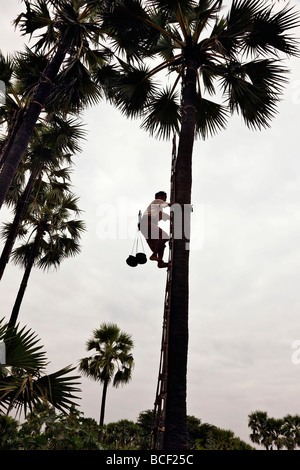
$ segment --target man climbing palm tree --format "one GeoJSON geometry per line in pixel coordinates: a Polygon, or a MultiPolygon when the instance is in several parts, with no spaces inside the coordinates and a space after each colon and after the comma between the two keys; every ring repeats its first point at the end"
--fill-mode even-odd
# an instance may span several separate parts
{"type": "Polygon", "coordinates": [[[169,265],[163,261],[163,257],[166,243],[169,239],[168,234],[157,225],[162,220],[169,220],[169,215],[162,211],[165,207],[171,206],[167,201],[166,203],[167,195],[165,192],[161,191],[155,194],[155,198],[147,208],[142,217],[140,222],[139,227],[153,253],[150,257],[150,260],[157,261],[157,266],[160,268],[164,268],[169,265]]]}

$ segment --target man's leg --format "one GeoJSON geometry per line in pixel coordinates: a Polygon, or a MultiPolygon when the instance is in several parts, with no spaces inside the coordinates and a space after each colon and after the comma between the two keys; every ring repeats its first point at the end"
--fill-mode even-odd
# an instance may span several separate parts
{"type": "Polygon", "coordinates": [[[167,267],[169,263],[165,263],[163,260],[163,258],[165,247],[166,244],[169,239],[169,238],[168,234],[161,229],[160,227],[159,230],[159,238],[157,246],[158,263],[158,267],[161,268],[167,267]]]}
{"type": "Polygon", "coordinates": [[[160,240],[160,246],[159,246],[157,251],[158,253],[158,262],[157,264],[159,268],[163,268],[168,266],[168,263],[166,263],[163,261],[163,257],[165,248],[166,240],[160,240]]]}
{"type": "Polygon", "coordinates": [[[159,260],[163,260],[163,257],[165,249],[165,243],[167,243],[163,240],[159,240],[159,242],[157,248],[157,258],[158,256],[159,260]]]}
{"type": "Polygon", "coordinates": [[[157,225],[150,222],[148,227],[150,240],[149,239],[148,243],[153,252],[151,256],[150,255],[150,260],[157,261],[158,261],[162,258],[159,257],[159,251],[161,246],[160,233],[161,228],[157,225]]]}
{"type": "Polygon", "coordinates": [[[165,245],[169,239],[168,234],[161,229],[159,226],[148,221],[147,233],[141,228],[142,233],[143,233],[150,248],[153,252],[149,259],[158,262],[158,267],[166,267],[169,265],[163,262],[163,258],[165,247],[165,245]]]}

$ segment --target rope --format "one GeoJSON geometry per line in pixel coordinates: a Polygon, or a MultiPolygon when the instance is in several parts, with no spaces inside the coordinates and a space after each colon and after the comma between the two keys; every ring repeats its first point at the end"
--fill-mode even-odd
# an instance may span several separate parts
{"type": "Polygon", "coordinates": [[[137,234],[134,241],[131,253],[131,255],[133,255],[134,249],[137,244],[137,242],[138,232],[137,234]]]}
{"type": "Polygon", "coordinates": [[[140,230],[140,224],[139,226],[141,219],[141,211],[139,211],[138,218],[138,225],[137,234],[136,234],[132,249],[131,255],[133,255],[134,249],[136,246],[135,255],[138,251],[139,241],[141,244],[143,253],[145,253],[144,244],[143,246],[142,236],[140,230]]]}
{"type": "Polygon", "coordinates": [[[32,100],[31,103],[33,103],[38,104],[42,109],[43,107],[43,105],[39,102],[35,100],[32,100]]]}
{"type": "Polygon", "coordinates": [[[46,75],[42,74],[42,76],[41,81],[51,83],[49,84],[53,85],[53,81],[48,77],[46,75]]]}

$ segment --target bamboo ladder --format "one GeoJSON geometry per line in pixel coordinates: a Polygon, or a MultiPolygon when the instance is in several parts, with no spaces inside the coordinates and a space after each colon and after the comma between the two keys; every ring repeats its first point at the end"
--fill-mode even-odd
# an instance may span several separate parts
{"type": "MultiPolygon", "coordinates": [[[[173,256],[174,215],[173,211],[170,211],[170,245],[165,294],[163,322],[162,329],[162,335],[160,361],[157,388],[154,406],[154,424],[152,434],[152,450],[161,450],[163,445],[165,426],[165,419],[167,392],[168,358],[168,347],[169,325],[171,298],[172,278],[173,256]]],[[[175,203],[175,170],[177,154],[176,147],[176,139],[174,135],[173,140],[172,154],[171,175],[170,200],[171,205],[175,203]]]]}

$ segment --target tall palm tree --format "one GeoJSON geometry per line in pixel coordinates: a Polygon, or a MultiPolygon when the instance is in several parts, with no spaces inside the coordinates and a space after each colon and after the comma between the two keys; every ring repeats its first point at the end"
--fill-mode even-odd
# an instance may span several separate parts
{"type": "MultiPolygon", "coordinates": [[[[221,0],[180,1],[166,0],[116,0],[106,13],[103,23],[120,58],[120,74],[107,89],[107,95],[127,116],[143,118],[142,127],[157,137],[169,137],[174,131],[179,133],[178,153],[175,174],[175,202],[188,210],[191,204],[193,148],[195,137],[205,138],[224,128],[230,115],[239,112],[249,129],[258,130],[268,127],[276,112],[276,106],[286,80],[286,71],[282,64],[282,58],[299,54],[297,43],[290,33],[299,23],[299,13],[288,5],[276,12],[269,1],[251,0],[233,0],[225,15],[223,8],[225,3],[221,0]],[[167,86],[153,80],[163,74],[163,84],[168,74],[167,86]]],[[[190,216],[187,212],[181,239],[175,239],[174,244],[168,363],[168,387],[164,449],[186,449],[188,444],[186,421],[186,385],[188,342],[189,264],[190,216]]]]}
{"type": "Polygon", "coordinates": [[[132,377],[132,370],[134,365],[134,361],[131,352],[133,346],[133,342],[130,335],[123,331],[121,331],[117,325],[113,323],[101,323],[100,328],[93,331],[93,337],[87,341],[87,351],[96,351],[92,356],[81,359],[79,365],[79,370],[87,376],[103,384],[100,418],[99,424],[103,427],[105,410],[107,389],[111,382],[114,387],[118,387],[119,385],[128,383],[132,377]]]}
{"type": "MultiPolygon", "coordinates": [[[[30,203],[30,198],[34,185],[39,187],[41,183],[36,183],[43,175],[49,177],[49,173],[61,178],[69,178],[67,170],[58,167],[65,161],[70,165],[72,154],[81,150],[79,140],[83,138],[84,134],[81,123],[74,116],[68,117],[66,113],[66,108],[64,104],[62,116],[61,106],[51,98],[51,109],[47,108],[46,113],[36,126],[26,153],[15,175],[4,202],[10,206],[15,206],[14,220],[10,227],[10,232],[6,239],[0,260],[0,280],[8,262],[18,231],[21,220],[25,215],[30,203]]],[[[46,66],[47,58],[41,54],[36,54],[28,49],[25,53],[17,53],[13,57],[5,58],[0,54],[0,79],[6,84],[6,101],[0,108],[0,114],[1,124],[7,123],[9,133],[2,142],[0,166],[4,162],[13,141],[12,132],[16,133],[20,116],[26,108],[26,104],[38,82],[41,71],[46,66]]],[[[95,95],[94,90],[88,90],[87,86],[82,92],[86,101],[95,95]]],[[[78,99],[73,99],[71,94],[68,101],[73,110],[78,106],[78,99]]],[[[81,88],[72,84],[73,94],[75,89],[81,88]]],[[[60,80],[60,86],[63,86],[63,80],[60,80]]]]}
{"type": "Polygon", "coordinates": [[[19,412],[23,411],[25,414],[39,404],[47,402],[51,404],[57,409],[61,411],[69,411],[79,398],[73,394],[78,392],[79,376],[68,376],[76,368],[68,366],[56,372],[46,375],[45,370],[48,362],[40,344],[36,334],[26,327],[16,327],[11,329],[3,320],[0,320],[0,341],[5,343],[6,347],[5,361],[4,364],[0,364],[0,410],[7,414],[14,408],[19,412]]]}
{"type": "MultiPolygon", "coordinates": [[[[47,190],[41,202],[41,196],[35,212],[30,212],[24,220],[22,226],[22,237],[29,232],[29,238],[25,244],[21,245],[14,250],[12,254],[12,258],[15,263],[25,267],[24,273],[22,279],[11,315],[9,325],[11,327],[16,325],[17,320],[29,277],[32,269],[35,265],[43,269],[58,268],[62,260],[68,257],[77,255],[80,251],[79,239],[81,234],[84,229],[84,223],[80,220],[71,218],[71,214],[79,214],[77,199],[72,193],[65,193],[57,199],[57,192],[47,190]],[[33,241],[29,240],[34,236],[33,241]]],[[[9,232],[9,224],[7,224],[7,229],[9,232]]]]}
{"type": "Polygon", "coordinates": [[[31,142],[26,157],[26,164],[24,169],[26,178],[22,191],[19,188],[17,197],[11,198],[10,197],[14,187],[14,181],[12,185],[5,201],[14,205],[14,217],[13,221],[9,226],[9,233],[6,232],[6,238],[0,259],[0,279],[1,279],[10,256],[22,222],[28,210],[35,209],[35,204],[38,199],[38,194],[42,186],[46,184],[45,178],[51,184],[52,188],[56,185],[62,191],[67,189],[66,182],[70,180],[69,168],[61,166],[65,164],[70,165],[72,153],[80,150],[78,139],[82,138],[83,134],[81,127],[75,119],[71,118],[63,120],[58,116],[53,116],[45,123],[39,125],[31,142]]]}
{"type": "Polygon", "coordinates": [[[26,151],[38,120],[45,107],[58,100],[61,106],[64,105],[64,109],[73,104],[78,108],[90,101],[97,102],[100,97],[100,89],[89,80],[89,71],[81,62],[92,63],[103,62],[106,53],[98,48],[98,42],[101,31],[98,24],[94,20],[91,9],[86,7],[84,0],[61,0],[57,1],[43,0],[30,1],[26,0],[26,13],[21,13],[14,23],[21,28],[22,33],[31,35],[46,28],[46,32],[42,34],[36,45],[36,49],[40,53],[32,53],[27,50],[27,60],[34,55],[34,61],[39,60],[40,68],[38,66],[38,81],[33,86],[28,88],[27,103],[23,113],[17,113],[16,124],[13,129],[9,128],[8,133],[9,137],[5,147],[5,157],[0,176],[0,207],[2,206],[17,169],[26,151]],[[91,96],[87,99],[85,94],[88,90],[91,96]]]}

